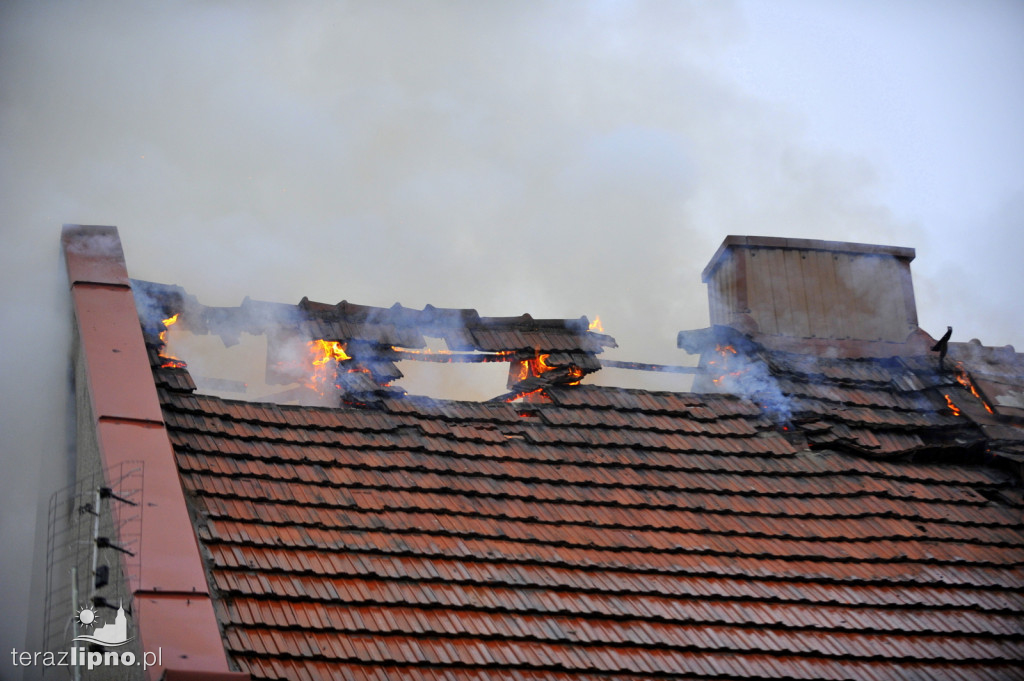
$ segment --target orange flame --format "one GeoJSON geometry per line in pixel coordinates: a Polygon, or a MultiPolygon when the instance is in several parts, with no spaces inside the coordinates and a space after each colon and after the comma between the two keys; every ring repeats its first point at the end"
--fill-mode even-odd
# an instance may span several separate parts
{"type": "Polygon", "coordinates": [[[310,341],[308,344],[314,354],[313,365],[316,367],[325,365],[330,361],[343,361],[352,359],[347,353],[344,345],[337,341],[327,341],[321,340],[310,341]]]}
{"type": "Polygon", "coordinates": [[[180,313],[178,313],[168,318],[161,321],[165,328],[164,331],[159,333],[159,341],[166,343],[166,334],[170,327],[177,323],[180,313]]]}
{"type": "Polygon", "coordinates": [[[590,322],[588,329],[590,331],[601,333],[603,333],[604,329],[600,317],[600,315],[596,315],[593,321],[590,322]]]}
{"type": "Polygon", "coordinates": [[[990,414],[994,414],[994,411],[981,395],[970,378],[967,371],[962,362],[957,362],[956,373],[956,379],[958,383],[969,390],[974,397],[978,399],[990,414]]]}
{"type": "Polygon", "coordinates": [[[723,373],[716,378],[712,378],[712,382],[717,385],[728,375],[736,377],[742,375],[745,371],[726,371],[729,367],[731,360],[730,355],[738,355],[737,350],[731,345],[726,345],[716,344],[715,350],[721,355],[721,360],[711,360],[707,363],[709,367],[720,367],[723,373]]]}
{"type": "MultiPolygon", "coordinates": [[[[530,376],[539,376],[554,369],[559,368],[548,363],[549,353],[544,353],[539,355],[534,359],[530,359],[520,362],[519,379],[520,381],[524,380],[530,376]]],[[[575,365],[570,365],[567,370],[569,378],[576,379],[571,385],[575,385],[579,383],[583,376],[583,370],[575,365]]]]}
{"type": "MultiPolygon", "coordinates": [[[[561,380],[562,385],[579,385],[584,375],[583,369],[574,364],[564,367],[555,366],[548,363],[551,353],[541,353],[535,357],[518,361],[518,367],[515,374],[515,381],[520,384],[532,377],[538,377],[553,370],[562,369],[566,372],[565,376],[569,381],[561,380]]],[[[528,393],[523,393],[506,401],[511,401],[525,395],[531,395],[538,392],[537,397],[543,397],[542,389],[537,389],[528,393]]]]}
{"type": "Polygon", "coordinates": [[[346,361],[352,359],[347,353],[344,345],[337,341],[328,341],[320,339],[308,342],[308,346],[311,354],[312,372],[309,380],[304,385],[323,395],[328,385],[332,385],[334,381],[334,368],[338,362],[346,361]]]}
{"type": "MultiPolygon", "coordinates": [[[[530,391],[516,393],[511,395],[504,399],[504,402],[511,403],[521,399],[526,402],[543,402],[547,400],[546,394],[544,393],[543,388],[538,388],[530,391]]],[[[528,415],[521,413],[520,416],[524,417],[528,415]]]]}
{"type": "Polygon", "coordinates": [[[165,353],[167,341],[167,335],[169,328],[178,322],[180,313],[178,313],[169,318],[162,320],[162,324],[166,328],[158,334],[161,346],[158,356],[167,361],[161,364],[161,368],[186,368],[188,364],[179,358],[165,353]]]}
{"type": "Polygon", "coordinates": [[[961,414],[961,410],[955,405],[948,394],[944,395],[948,407],[954,415],[958,416],[961,414]]]}
{"type": "Polygon", "coordinates": [[[523,381],[530,377],[530,361],[521,361],[519,365],[518,378],[519,381],[523,381]]]}

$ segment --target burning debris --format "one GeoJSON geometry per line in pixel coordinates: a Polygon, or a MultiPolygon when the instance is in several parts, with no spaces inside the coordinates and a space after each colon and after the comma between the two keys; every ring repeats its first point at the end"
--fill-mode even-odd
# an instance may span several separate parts
{"type": "Polygon", "coordinates": [[[792,419],[792,409],[789,398],[782,391],[777,380],[761,357],[762,349],[748,337],[729,327],[715,326],[709,328],[680,332],[677,339],[677,345],[691,354],[700,354],[700,375],[694,385],[694,391],[721,392],[734,394],[759,404],[771,420],[781,427],[786,428],[792,419]]]}
{"type": "MultiPolygon", "coordinates": [[[[601,332],[600,318],[534,320],[530,315],[500,318],[481,317],[475,310],[436,308],[428,305],[421,311],[397,305],[384,309],[341,302],[333,306],[304,299],[296,306],[246,300],[237,308],[215,308],[202,305],[178,287],[133,281],[142,324],[154,347],[164,350],[166,328],[182,318],[192,334],[220,336],[226,346],[238,343],[242,332],[266,338],[266,385],[289,386],[265,399],[307,400],[295,391],[301,389],[319,398],[354,403],[367,403],[406,394],[393,383],[404,376],[395,364],[406,359],[419,362],[474,364],[503,362],[509,365],[507,387],[519,396],[532,393],[540,400],[543,388],[552,385],[578,385],[586,375],[602,368],[595,356],[607,347],[616,347],[615,340],[601,332]],[[443,345],[443,349],[427,343],[428,337],[443,345]],[[155,320],[166,318],[166,325],[157,327],[155,320]]],[[[161,355],[169,367],[185,368],[181,359],[161,355]]]]}
{"type": "Polygon", "coordinates": [[[717,344],[713,355],[707,362],[706,369],[712,382],[720,391],[745,397],[760,405],[771,420],[785,429],[792,419],[792,411],[789,398],[783,393],[776,378],[772,375],[767,365],[750,355],[742,354],[732,345],[717,344]]]}
{"type": "Polygon", "coordinates": [[[510,368],[510,374],[514,374],[516,378],[514,385],[523,383],[532,378],[543,379],[547,383],[556,383],[566,385],[578,385],[584,374],[583,370],[570,358],[557,364],[550,353],[539,353],[535,357],[518,361],[512,364],[510,368]]]}
{"type": "Polygon", "coordinates": [[[277,384],[297,384],[319,398],[330,401],[339,400],[348,403],[366,404],[387,395],[399,395],[405,393],[391,383],[403,376],[387,354],[368,344],[351,341],[328,340],[320,338],[305,342],[299,334],[279,332],[272,343],[268,343],[268,356],[267,375],[277,384]]]}
{"type": "Polygon", "coordinates": [[[962,361],[957,361],[955,369],[955,376],[957,383],[967,389],[973,396],[979,400],[989,414],[995,414],[993,409],[985,398],[981,394],[970,377],[962,361]]]}
{"type": "Polygon", "coordinates": [[[512,391],[494,398],[494,401],[512,402],[521,399],[525,401],[546,401],[545,389],[554,386],[572,386],[579,385],[585,375],[601,367],[594,359],[567,353],[538,353],[531,356],[526,356],[510,363],[507,387],[512,391]]]}
{"type": "Polygon", "coordinates": [[[736,371],[730,371],[738,352],[732,345],[728,345],[716,344],[715,351],[721,359],[711,359],[707,361],[707,368],[714,384],[721,386],[727,377],[739,378],[748,369],[744,368],[736,371]]]}
{"type": "Polygon", "coordinates": [[[970,414],[972,418],[976,418],[982,414],[974,405],[979,403],[988,415],[996,416],[995,410],[973,381],[963,361],[958,360],[953,367],[954,383],[950,383],[944,378],[941,383],[951,392],[942,393],[946,406],[953,415],[958,416],[970,414]],[[971,397],[978,402],[972,402],[971,397]]]}

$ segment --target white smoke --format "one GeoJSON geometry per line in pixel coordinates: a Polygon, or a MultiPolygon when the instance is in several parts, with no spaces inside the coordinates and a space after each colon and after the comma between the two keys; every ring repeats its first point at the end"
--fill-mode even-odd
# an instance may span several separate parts
{"type": "Polygon", "coordinates": [[[778,425],[787,425],[792,417],[792,408],[790,400],[782,391],[777,380],[764,362],[755,356],[740,352],[725,351],[722,355],[721,374],[717,369],[711,372],[717,380],[716,387],[719,391],[749,399],[762,407],[769,418],[778,425]]]}

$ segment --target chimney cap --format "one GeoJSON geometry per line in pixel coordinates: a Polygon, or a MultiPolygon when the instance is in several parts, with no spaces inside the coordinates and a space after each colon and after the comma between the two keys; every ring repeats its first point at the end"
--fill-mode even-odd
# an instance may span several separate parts
{"type": "Polygon", "coordinates": [[[727,252],[736,248],[772,248],[792,250],[811,250],[850,254],[887,256],[906,260],[909,264],[915,257],[916,253],[914,248],[859,243],[808,239],[757,236],[727,235],[701,274],[702,281],[706,283],[724,258],[727,252]]]}

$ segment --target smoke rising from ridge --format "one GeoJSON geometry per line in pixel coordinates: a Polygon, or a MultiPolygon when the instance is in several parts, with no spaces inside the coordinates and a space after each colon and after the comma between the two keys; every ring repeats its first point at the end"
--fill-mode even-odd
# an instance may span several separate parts
{"type": "MultiPolygon", "coordinates": [[[[621,347],[609,357],[680,364],[675,332],[707,325],[707,301],[699,273],[727,233],[874,242],[918,248],[914,279],[922,328],[935,332],[952,322],[956,339],[1024,345],[1020,332],[1021,190],[1022,48],[1003,34],[1024,27],[1020,5],[1001,3],[906,4],[899,15],[906,34],[877,45],[887,70],[860,71],[872,51],[829,52],[826,43],[891,35],[886,10],[839,2],[808,27],[788,19],[815,14],[798,3],[772,5],[772,13],[748,3],[249,3],[225,2],[4,3],[0,10],[0,203],[3,207],[2,411],[5,460],[28,460],[29,472],[11,475],[0,490],[4,544],[24,547],[32,542],[33,488],[49,480],[64,445],[52,424],[63,415],[69,327],[65,283],[57,255],[61,223],[118,225],[131,276],[183,286],[208,305],[237,305],[246,296],[267,301],[347,300],[381,306],[477,308],[483,315],[600,316],[621,347]],[[829,145],[828,129],[875,135],[862,149],[897,149],[882,160],[854,147],[829,145]],[[956,97],[958,127],[941,127],[935,91],[956,97]],[[980,178],[991,178],[1002,193],[979,198],[980,178]],[[952,70],[948,47],[969,58],[952,70]],[[900,159],[905,139],[922,155],[900,159]],[[794,32],[771,43],[779,24],[794,32]],[[752,81],[786,95],[752,91],[752,81]],[[889,130],[887,120],[916,123],[889,130]]],[[[27,586],[26,550],[6,552],[0,567],[6,592],[18,599],[0,625],[0,642],[21,648],[27,586]]]]}

